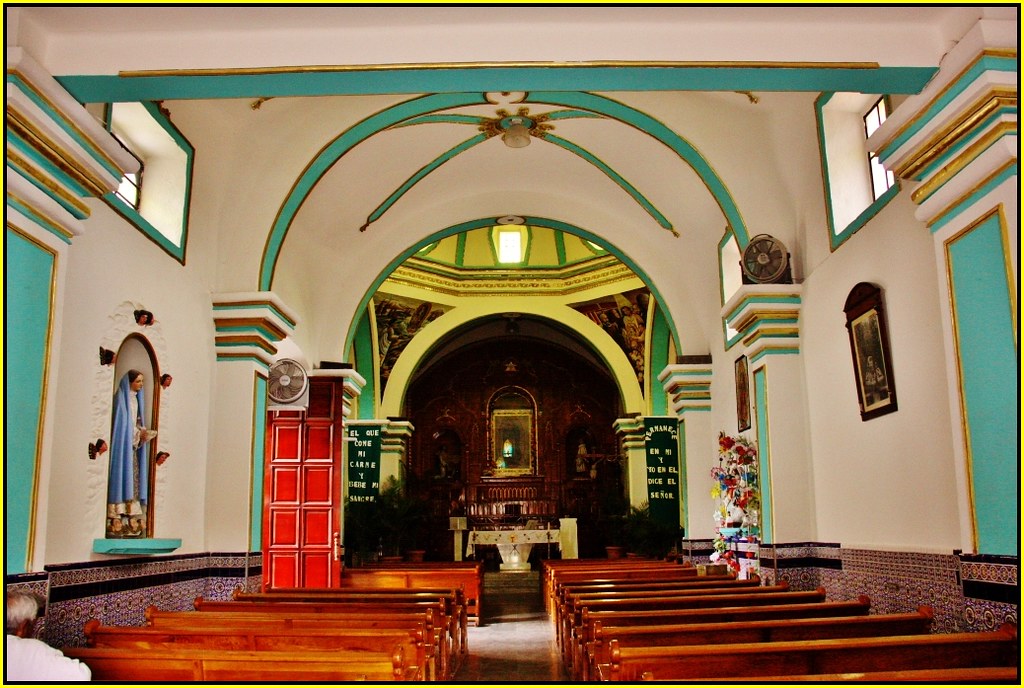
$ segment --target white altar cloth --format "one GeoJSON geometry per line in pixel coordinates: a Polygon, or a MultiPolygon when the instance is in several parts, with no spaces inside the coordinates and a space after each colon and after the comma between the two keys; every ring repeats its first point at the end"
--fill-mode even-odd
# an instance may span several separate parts
{"type": "Polygon", "coordinates": [[[475,545],[496,545],[502,558],[502,563],[499,568],[504,571],[527,571],[531,568],[528,560],[534,544],[555,544],[561,549],[560,532],[556,529],[518,529],[516,530],[470,531],[469,539],[466,550],[467,555],[473,555],[475,545]]]}

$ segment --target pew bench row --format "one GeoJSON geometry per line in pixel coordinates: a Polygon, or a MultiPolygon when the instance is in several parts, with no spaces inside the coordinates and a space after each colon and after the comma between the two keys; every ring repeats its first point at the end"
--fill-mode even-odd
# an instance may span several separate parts
{"type": "Polygon", "coordinates": [[[629,570],[629,564],[607,567],[582,565],[545,568],[546,597],[567,671],[574,681],[701,681],[730,682],[827,681],[827,677],[844,677],[843,682],[868,681],[890,674],[925,683],[931,677],[952,677],[967,682],[1018,677],[1019,644],[1015,626],[1007,625],[992,633],[931,634],[932,610],[925,606],[910,614],[870,614],[870,600],[863,596],[854,601],[828,602],[824,590],[793,592],[784,585],[748,587],[737,581],[712,581],[710,577],[681,575],[679,566],[644,562],[629,570]]]}
{"type": "Polygon", "coordinates": [[[162,611],[153,607],[147,608],[145,627],[108,627],[92,619],[85,624],[88,648],[67,648],[67,652],[88,664],[97,680],[162,682],[231,680],[276,681],[450,681],[467,651],[467,616],[462,587],[454,589],[355,589],[237,593],[234,601],[220,602],[197,598],[192,612],[162,611]]]}

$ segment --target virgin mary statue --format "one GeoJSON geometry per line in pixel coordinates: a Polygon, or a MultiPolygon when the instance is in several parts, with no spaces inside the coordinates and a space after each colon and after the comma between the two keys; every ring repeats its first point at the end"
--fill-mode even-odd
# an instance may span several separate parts
{"type": "Polygon", "coordinates": [[[113,420],[110,447],[110,463],[107,505],[107,537],[144,537],[146,533],[146,507],[148,500],[149,465],[148,456],[148,442],[157,434],[145,427],[145,417],[143,384],[144,376],[140,371],[130,370],[122,377],[113,399],[113,420]]]}

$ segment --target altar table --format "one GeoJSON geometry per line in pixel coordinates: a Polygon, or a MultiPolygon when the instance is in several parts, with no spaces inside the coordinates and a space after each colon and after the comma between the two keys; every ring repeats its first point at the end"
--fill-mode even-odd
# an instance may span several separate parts
{"type": "Polygon", "coordinates": [[[528,560],[534,544],[554,544],[558,546],[563,558],[578,558],[575,529],[575,519],[560,519],[564,527],[556,529],[471,530],[465,554],[472,556],[475,545],[497,545],[503,563],[498,567],[503,571],[530,571],[530,565],[528,560]]]}

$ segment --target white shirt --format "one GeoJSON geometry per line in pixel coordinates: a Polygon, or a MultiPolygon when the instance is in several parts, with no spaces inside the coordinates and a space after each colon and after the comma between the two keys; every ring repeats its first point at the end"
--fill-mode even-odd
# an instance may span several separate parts
{"type": "Polygon", "coordinates": [[[23,638],[8,634],[6,638],[6,650],[4,660],[6,667],[5,681],[91,681],[91,671],[87,665],[76,659],[68,658],[59,650],[37,639],[23,638]]]}

